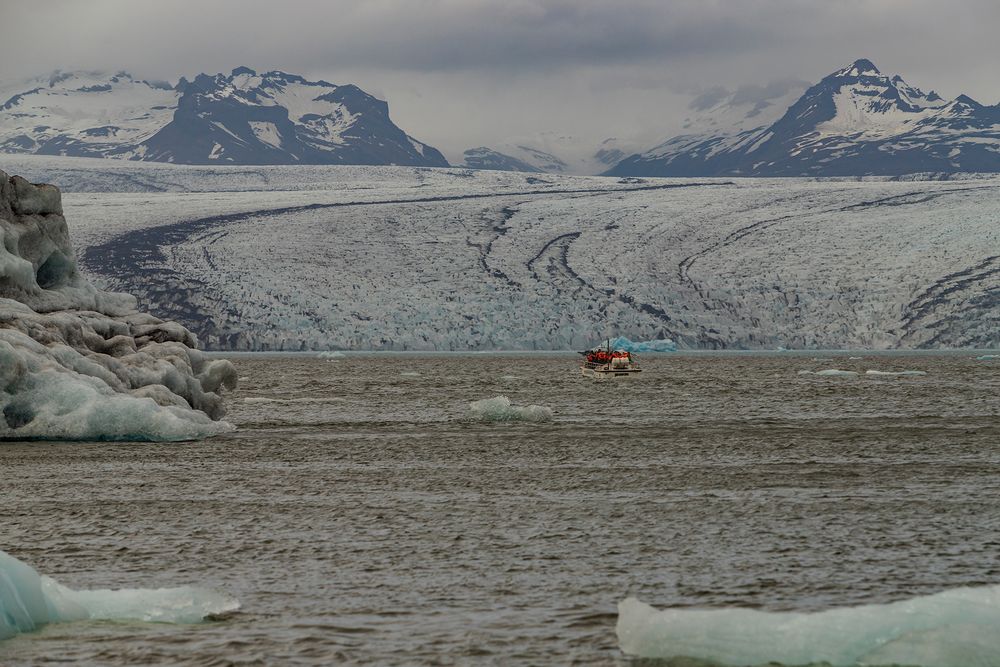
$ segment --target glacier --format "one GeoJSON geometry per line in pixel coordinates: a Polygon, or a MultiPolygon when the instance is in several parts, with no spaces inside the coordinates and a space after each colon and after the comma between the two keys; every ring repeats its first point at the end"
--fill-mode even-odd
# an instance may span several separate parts
{"type": "Polygon", "coordinates": [[[34,631],[48,624],[89,620],[129,620],[172,623],[197,623],[208,618],[238,611],[240,604],[235,598],[210,590],[189,586],[159,589],[74,590],[60,584],[52,578],[40,574],[30,566],[0,549],[0,640],[8,639],[22,633],[34,631]]]}
{"type": "Polygon", "coordinates": [[[57,187],[33,184],[20,177],[9,177],[0,171],[0,418],[0,440],[187,440],[233,431],[233,426],[224,421],[223,390],[236,388],[235,368],[228,360],[209,359],[197,349],[195,335],[180,325],[139,311],[134,296],[99,290],[78,271],[57,187]]]}
{"type": "Polygon", "coordinates": [[[889,603],[811,612],[773,612],[736,608],[714,609],[657,609],[632,597],[619,602],[616,632],[621,650],[628,655],[646,658],[685,658],[706,661],[714,665],[738,666],[823,664],[838,667],[861,665],[906,665],[914,667],[992,667],[1000,661],[1000,637],[995,630],[1000,622],[1000,585],[984,587],[950,589],[937,594],[889,603]]]}
{"type": "Polygon", "coordinates": [[[673,340],[679,349],[997,349],[1000,337],[995,318],[1000,297],[1000,227],[1000,178],[932,181],[769,179],[629,179],[528,174],[509,172],[393,167],[200,167],[39,156],[7,156],[5,160],[34,179],[60,182],[72,207],[79,265],[101,289],[134,293],[156,317],[181,322],[210,350],[319,351],[334,347],[351,350],[583,350],[608,331],[636,341],[673,340]]]}

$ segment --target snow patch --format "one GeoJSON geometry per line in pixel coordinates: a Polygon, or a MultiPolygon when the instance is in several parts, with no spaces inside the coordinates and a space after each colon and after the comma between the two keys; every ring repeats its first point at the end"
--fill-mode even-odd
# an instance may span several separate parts
{"type": "Polygon", "coordinates": [[[264,121],[249,121],[250,128],[258,140],[275,148],[281,148],[282,139],[275,123],[264,121]]]}

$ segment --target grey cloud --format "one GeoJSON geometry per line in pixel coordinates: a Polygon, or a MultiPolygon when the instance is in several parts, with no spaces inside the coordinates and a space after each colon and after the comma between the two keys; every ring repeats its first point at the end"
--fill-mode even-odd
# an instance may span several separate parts
{"type": "Polygon", "coordinates": [[[762,85],[752,84],[740,86],[734,93],[731,103],[735,105],[758,104],[781,97],[795,89],[803,89],[809,86],[809,82],[795,79],[785,79],[777,81],[772,81],[762,85]]]}
{"type": "Polygon", "coordinates": [[[727,88],[720,86],[714,86],[703,92],[693,99],[689,104],[688,108],[695,111],[702,111],[714,107],[728,97],[731,93],[727,88]]]}
{"type": "Polygon", "coordinates": [[[415,135],[459,156],[464,148],[545,130],[572,131],[597,141],[611,135],[668,134],[679,126],[694,95],[700,107],[723,88],[748,104],[759,104],[782,94],[796,80],[814,81],[857,58],[870,57],[885,73],[900,73],[910,83],[951,97],[964,92],[988,104],[1000,100],[993,70],[1000,53],[993,31],[1000,22],[1000,4],[992,0],[625,0],[286,0],[277,3],[251,0],[52,0],[40,4],[0,0],[0,81],[22,78],[55,69],[127,69],[142,77],[177,80],[178,76],[229,70],[238,65],[290,71],[339,83],[354,83],[389,100],[394,119],[415,135]]]}

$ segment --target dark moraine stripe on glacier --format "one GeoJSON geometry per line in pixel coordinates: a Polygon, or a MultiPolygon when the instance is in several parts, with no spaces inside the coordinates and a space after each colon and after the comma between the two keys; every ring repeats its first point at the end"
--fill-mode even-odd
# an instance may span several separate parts
{"type": "MultiPolygon", "coordinates": [[[[169,314],[170,318],[181,322],[202,340],[207,340],[209,336],[222,334],[211,314],[195,305],[197,295],[210,302],[215,301],[218,308],[228,308],[227,304],[207,293],[209,287],[202,281],[174,270],[166,265],[167,258],[163,250],[183,243],[196,234],[205,234],[229,224],[251,219],[324,209],[491,199],[515,197],[544,197],[549,195],[622,193],[686,188],[733,186],[733,181],[640,185],[633,187],[590,189],[574,188],[512,191],[508,192],[363,201],[320,203],[248,211],[212,216],[131,231],[85,249],[79,260],[86,272],[103,278],[108,287],[134,294],[148,310],[159,316],[169,314]]],[[[665,322],[670,320],[665,313],[654,306],[634,302],[630,297],[621,297],[622,301],[665,322]]]]}

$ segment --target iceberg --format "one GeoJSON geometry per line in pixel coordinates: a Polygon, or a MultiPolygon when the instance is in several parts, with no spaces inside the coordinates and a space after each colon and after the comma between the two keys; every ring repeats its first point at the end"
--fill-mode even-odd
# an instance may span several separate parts
{"type": "Polygon", "coordinates": [[[1000,354],[988,354],[984,355],[976,356],[976,360],[989,360],[1000,359],[1000,354]]]}
{"type": "Polygon", "coordinates": [[[345,358],[346,356],[343,352],[337,351],[323,351],[316,354],[317,358],[321,359],[330,360],[336,360],[345,358]]]}
{"type": "Polygon", "coordinates": [[[542,422],[551,421],[554,412],[548,407],[536,405],[522,406],[514,406],[508,397],[500,395],[493,398],[475,401],[470,403],[470,411],[474,419],[482,421],[497,422],[523,421],[530,422],[542,422]]]}
{"type": "Polygon", "coordinates": [[[645,341],[632,341],[625,337],[620,336],[610,340],[611,349],[617,349],[635,353],[651,353],[674,352],[678,349],[674,340],[664,339],[645,341]]]}
{"type": "Polygon", "coordinates": [[[198,623],[210,617],[231,613],[239,609],[239,602],[231,597],[211,590],[189,586],[161,589],[73,590],[38,572],[25,563],[0,550],[0,640],[11,638],[21,633],[33,631],[47,624],[88,620],[130,620],[173,623],[198,623]]]}
{"type": "Polygon", "coordinates": [[[183,440],[200,438],[233,430],[233,425],[219,420],[225,415],[221,392],[236,387],[236,372],[229,360],[210,360],[198,350],[195,336],[182,326],[138,311],[134,296],[98,290],[78,272],[62,208],[60,191],[51,185],[35,185],[0,172],[0,440],[183,440]]]}
{"type": "Polygon", "coordinates": [[[914,667],[985,667],[1000,664],[1000,635],[995,631],[1000,623],[1000,585],[985,587],[951,589],[937,594],[890,603],[835,609],[811,613],[773,612],[737,608],[715,609],[656,609],[632,597],[620,602],[617,632],[620,647],[627,655],[645,658],[685,658],[707,661],[714,665],[738,666],[827,664],[836,667],[863,665],[906,665],[914,667]]]}

